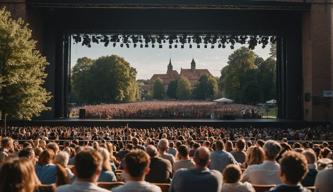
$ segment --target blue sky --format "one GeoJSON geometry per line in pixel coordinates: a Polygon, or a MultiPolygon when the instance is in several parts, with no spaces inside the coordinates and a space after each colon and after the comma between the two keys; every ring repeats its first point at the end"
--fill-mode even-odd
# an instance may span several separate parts
{"type": "MultiPolygon", "coordinates": [[[[122,57],[131,64],[132,67],[136,68],[137,72],[137,79],[150,79],[153,74],[158,73],[166,73],[170,57],[171,58],[174,70],[180,71],[181,68],[190,68],[190,64],[193,57],[196,62],[196,66],[198,69],[203,68],[207,68],[214,76],[219,77],[221,69],[227,64],[228,56],[233,53],[236,49],[241,47],[243,45],[237,44],[235,45],[235,49],[231,50],[227,44],[227,48],[217,48],[213,49],[209,48],[195,48],[189,49],[187,44],[184,49],[176,48],[169,49],[168,45],[164,45],[163,48],[139,48],[113,47],[111,46],[105,47],[101,44],[92,44],[91,48],[81,46],[80,44],[72,44],[71,60],[72,66],[75,64],[78,58],[85,57],[96,59],[101,56],[112,55],[114,54],[122,57]]],[[[254,51],[254,52],[265,59],[269,57],[269,52],[270,46],[268,45],[264,50],[259,44],[254,51]]]]}

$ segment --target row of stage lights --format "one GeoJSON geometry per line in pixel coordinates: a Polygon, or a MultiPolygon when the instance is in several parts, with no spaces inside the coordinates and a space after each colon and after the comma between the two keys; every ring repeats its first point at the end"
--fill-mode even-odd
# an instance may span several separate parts
{"type": "Polygon", "coordinates": [[[134,48],[156,48],[163,48],[164,45],[170,48],[185,48],[185,44],[189,48],[202,48],[200,47],[213,49],[216,48],[226,48],[226,44],[230,44],[230,48],[233,49],[236,43],[243,44],[248,44],[249,48],[253,49],[259,44],[261,44],[262,48],[265,48],[267,44],[276,42],[276,36],[250,35],[109,35],[87,34],[73,34],[72,37],[75,43],[79,43],[83,46],[91,47],[91,43],[99,44],[103,43],[105,47],[112,45],[114,47],[118,46],[130,48],[131,43],[134,48]]]}

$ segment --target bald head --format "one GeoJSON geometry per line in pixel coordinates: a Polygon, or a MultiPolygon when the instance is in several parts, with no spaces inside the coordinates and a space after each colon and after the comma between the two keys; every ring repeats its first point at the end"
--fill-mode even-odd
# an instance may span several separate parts
{"type": "Polygon", "coordinates": [[[210,161],[210,152],[208,148],[206,147],[200,147],[195,151],[194,156],[194,160],[197,166],[200,167],[204,168],[207,167],[210,161]]]}

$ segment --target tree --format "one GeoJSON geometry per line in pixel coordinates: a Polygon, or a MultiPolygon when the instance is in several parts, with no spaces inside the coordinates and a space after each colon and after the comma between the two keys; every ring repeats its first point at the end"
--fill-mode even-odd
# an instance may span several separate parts
{"type": "Polygon", "coordinates": [[[160,99],[160,100],[164,98],[165,94],[163,83],[161,79],[157,79],[154,81],[153,88],[153,98],[156,99],[160,99]]]}
{"type": "Polygon", "coordinates": [[[186,100],[190,98],[191,94],[191,84],[188,79],[182,76],[180,76],[177,81],[176,96],[177,99],[182,100],[186,100]]]}
{"type": "Polygon", "coordinates": [[[167,89],[167,96],[170,98],[174,98],[174,99],[178,98],[176,96],[177,84],[177,80],[174,80],[170,82],[167,89]]]}
{"type": "Polygon", "coordinates": [[[42,56],[36,47],[36,42],[32,38],[31,31],[22,19],[15,20],[11,18],[10,13],[4,9],[0,9],[0,104],[1,118],[7,116],[11,118],[25,119],[29,120],[34,117],[40,115],[40,113],[47,109],[46,104],[50,98],[50,94],[43,86],[47,73],[45,73],[45,68],[47,64],[46,58],[42,56]]]}
{"type": "Polygon", "coordinates": [[[123,102],[131,102],[139,100],[139,87],[136,81],[136,75],[137,73],[135,69],[131,67],[129,63],[122,58],[116,55],[112,55],[108,56],[101,57],[93,61],[86,58],[82,58],[78,60],[79,66],[73,68],[73,80],[72,84],[78,98],[77,99],[82,102],[92,104],[96,103],[123,102]]]}
{"type": "Polygon", "coordinates": [[[193,91],[193,98],[203,100],[212,99],[216,97],[218,93],[218,85],[217,81],[214,77],[205,75],[201,76],[193,91]]]}

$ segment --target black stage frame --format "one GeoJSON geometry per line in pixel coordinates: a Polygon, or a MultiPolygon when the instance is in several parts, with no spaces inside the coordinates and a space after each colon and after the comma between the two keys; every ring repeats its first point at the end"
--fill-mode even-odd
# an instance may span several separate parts
{"type": "MultiPolygon", "coordinates": [[[[302,1],[296,3],[280,2],[271,0],[267,1],[232,1],[213,0],[209,1],[201,0],[197,1],[189,0],[177,1],[173,0],[157,1],[145,0],[140,2],[131,0],[119,1],[108,1],[104,0],[94,1],[89,0],[81,1],[68,0],[66,5],[63,1],[53,0],[29,0],[27,8],[28,18],[32,26],[34,35],[39,41],[39,46],[50,63],[47,68],[48,76],[46,80],[46,88],[51,91],[53,98],[48,105],[53,109],[43,114],[41,118],[45,121],[38,122],[49,122],[44,119],[60,119],[67,118],[70,87],[70,35],[78,33],[98,33],[102,34],[117,33],[181,33],[187,32],[204,33],[216,33],[266,35],[272,35],[277,37],[277,76],[278,102],[279,108],[278,117],[285,120],[276,122],[303,122],[303,85],[302,62],[302,19],[304,11],[309,10],[310,4],[302,1]]],[[[68,122],[84,123],[86,121],[76,120],[69,120],[68,122]]],[[[218,124],[226,121],[209,121],[213,124],[218,124]]],[[[159,125],[168,121],[160,120],[159,125]]],[[[102,123],[108,121],[96,120],[90,122],[100,121],[102,123]]],[[[53,122],[62,122],[65,120],[57,120],[53,122]]],[[[236,122],[252,122],[247,120],[236,122]]],[[[129,122],[137,120],[126,120],[129,122]]],[[[111,120],[112,123],[118,120],[111,120]]],[[[185,123],[186,119],[181,121],[185,123]]]]}

